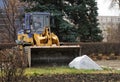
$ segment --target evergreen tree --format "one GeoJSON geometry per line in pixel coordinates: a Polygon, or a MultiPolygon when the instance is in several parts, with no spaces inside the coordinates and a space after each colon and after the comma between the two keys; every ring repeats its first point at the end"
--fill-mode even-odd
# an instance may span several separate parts
{"type": "Polygon", "coordinates": [[[95,0],[23,0],[36,4],[31,8],[27,7],[26,11],[30,12],[33,11],[50,12],[51,14],[51,28],[54,33],[57,34],[60,40],[60,41],[64,41],[68,42],[77,40],[76,39],[76,36],[80,38],[80,41],[86,42],[87,41],[100,41],[102,40],[102,36],[100,34],[101,32],[99,28],[97,27],[98,25],[96,17],[97,17],[97,8],[95,0]],[[65,18],[68,20],[70,21],[66,21],[65,18]]]}
{"type": "Polygon", "coordinates": [[[76,26],[79,38],[81,39],[79,40],[83,42],[92,41],[100,41],[102,40],[101,31],[98,27],[97,18],[98,15],[97,10],[97,6],[95,0],[74,0],[76,1],[70,0],[66,0],[67,2],[65,5],[64,11],[66,12],[69,18],[69,20],[71,20],[76,26]]]}

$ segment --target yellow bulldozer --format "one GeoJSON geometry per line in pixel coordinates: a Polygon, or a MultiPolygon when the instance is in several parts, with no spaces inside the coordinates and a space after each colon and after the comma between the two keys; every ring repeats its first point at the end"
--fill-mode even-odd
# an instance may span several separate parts
{"type": "Polygon", "coordinates": [[[39,63],[40,65],[42,64],[54,62],[54,63],[58,62],[60,63],[64,61],[69,60],[66,62],[68,62],[76,56],[79,55],[80,46],[78,45],[62,45],[60,44],[58,36],[51,32],[50,25],[50,13],[42,12],[34,12],[30,13],[26,13],[25,15],[24,22],[22,29],[21,28],[18,32],[18,37],[16,41],[16,42],[20,48],[21,48],[24,53],[26,53],[26,59],[27,57],[29,67],[34,64],[39,63]],[[71,52],[72,50],[72,54],[71,52]],[[70,55],[71,53],[71,57],[70,55]],[[75,54],[76,53],[78,54],[75,54]],[[68,55],[65,55],[66,54],[68,55]]]}

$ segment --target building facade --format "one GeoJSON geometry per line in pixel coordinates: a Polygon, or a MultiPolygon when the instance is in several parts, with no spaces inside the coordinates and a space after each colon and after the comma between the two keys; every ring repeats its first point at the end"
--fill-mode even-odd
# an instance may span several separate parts
{"type": "Polygon", "coordinates": [[[120,24],[120,16],[98,16],[97,19],[98,17],[99,26],[102,31],[103,39],[104,37],[103,42],[120,42],[120,31],[119,33],[120,29],[120,26],[119,28],[120,24]]]}

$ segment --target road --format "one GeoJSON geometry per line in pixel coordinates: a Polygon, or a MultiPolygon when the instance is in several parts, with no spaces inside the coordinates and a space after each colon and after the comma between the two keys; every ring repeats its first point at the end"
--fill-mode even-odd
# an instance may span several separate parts
{"type": "Polygon", "coordinates": [[[105,67],[109,67],[115,69],[120,70],[120,60],[96,60],[98,61],[94,61],[99,65],[105,67]]]}

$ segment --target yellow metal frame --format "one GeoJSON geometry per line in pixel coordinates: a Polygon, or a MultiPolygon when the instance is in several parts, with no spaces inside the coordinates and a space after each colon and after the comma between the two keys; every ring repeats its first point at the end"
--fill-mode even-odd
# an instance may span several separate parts
{"type": "MultiPolygon", "coordinates": [[[[18,37],[18,41],[19,41],[32,44],[32,45],[41,46],[50,46],[54,45],[59,46],[60,44],[59,45],[59,40],[57,36],[58,35],[54,35],[56,34],[50,32],[48,27],[45,27],[45,28],[42,34],[40,34],[34,33],[32,37],[29,37],[28,34],[19,34],[18,37]]],[[[22,45],[22,44],[21,43],[21,45],[22,45]]]]}

